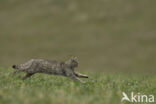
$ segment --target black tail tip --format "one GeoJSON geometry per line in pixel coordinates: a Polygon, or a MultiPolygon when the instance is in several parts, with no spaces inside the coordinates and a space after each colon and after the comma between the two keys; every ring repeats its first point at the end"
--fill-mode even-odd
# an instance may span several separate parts
{"type": "Polygon", "coordinates": [[[16,65],[14,65],[11,67],[15,69],[16,67],[16,65]]]}

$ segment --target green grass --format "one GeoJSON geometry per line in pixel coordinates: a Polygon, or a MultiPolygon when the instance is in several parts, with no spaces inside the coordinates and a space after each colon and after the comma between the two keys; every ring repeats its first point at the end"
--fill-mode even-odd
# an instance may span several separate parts
{"type": "Polygon", "coordinates": [[[156,28],[156,0],[0,0],[0,104],[43,104],[60,104],[64,102],[67,104],[123,104],[120,102],[122,95],[122,90],[128,94],[132,91],[148,94],[154,94],[156,98],[156,75],[155,77],[156,69],[156,28]],[[14,64],[21,64],[33,58],[41,58],[63,60],[67,59],[71,55],[77,56],[80,63],[79,71],[89,74],[90,79],[85,79],[87,83],[83,84],[77,83],[63,77],[53,76],[38,74],[24,81],[20,80],[22,73],[16,77],[12,77],[13,69],[6,68],[14,64]]]}
{"type": "MultiPolygon", "coordinates": [[[[83,79],[87,82],[85,84],[77,83],[79,82],[74,82],[64,77],[56,76],[52,76],[44,74],[37,74],[23,81],[19,78],[23,75],[22,73],[14,77],[12,75],[13,69],[7,68],[0,68],[0,104],[132,104],[125,101],[125,102],[121,103],[122,93],[123,91],[130,95],[131,92],[140,93],[147,94],[147,95],[151,94],[156,96],[156,76],[144,74],[145,75],[139,74],[134,74],[112,73],[88,73],[89,75],[89,79],[83,79]]],[[[146,103],[141,103],[144,104],[146,103]]]]}

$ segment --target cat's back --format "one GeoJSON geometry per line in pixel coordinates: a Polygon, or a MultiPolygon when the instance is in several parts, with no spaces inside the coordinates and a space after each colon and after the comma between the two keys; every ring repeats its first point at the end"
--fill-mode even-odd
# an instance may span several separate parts
{"type": "Polygon", "coordinates": [[[34,63],[36,63],[36,68],[33,70],[36,72],[44,73],[51,74],[59,74],[60,73],[62,68],[61,67],[60,62],[56,61],[56,60],[42,59],[36,59],[35,58],[34,63]]]}
{"type": "Polygon", "coordinates": [[[56,60],[43,59],[33,59],[33,63],[35,63],[41,65],[54,65],[58,63],[56,60]]]}

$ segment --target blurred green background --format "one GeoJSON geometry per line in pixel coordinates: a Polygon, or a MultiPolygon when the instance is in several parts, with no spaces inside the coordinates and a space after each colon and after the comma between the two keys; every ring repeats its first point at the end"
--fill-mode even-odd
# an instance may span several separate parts
{"type": "Polygon", "coordinates": [[[92,71],[101,71],[108,72],[106,71],[117,72],[140,72],[155,73],[156,63],[156,0],[0,0],[0,67],[8,67],[14,64],[24,63],[26,61],[32,58],[43,58],[63,60],[68,59],[72,55],[77,56],[79,60],[80,64],[79,70],[92,71]]]}

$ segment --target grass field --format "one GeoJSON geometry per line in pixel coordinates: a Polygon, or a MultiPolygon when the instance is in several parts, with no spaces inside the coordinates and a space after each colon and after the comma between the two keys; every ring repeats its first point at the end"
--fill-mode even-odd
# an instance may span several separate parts
{"type": "MultiPolygon", "coordinates": [[[[13,69],[1,68],[0,67],[1,72],[0,73],[0,104],[132,104],[126,101],[125,101],[121,103],[122,93],[123,92],[129,94],[133,91],[135,93],[139,93],[148,95],[152,94],[152,95],[156,96],[156,76],[154,75],[138,74],[108,73],[88,73],[89,77],[89,79],[85,80],[86,82],[85,84],[77,83],[79,82],[74,82],[68,79],[63,77],[46,75],[42,74],[38,74],[30,78],[23,81],[19,78],[24,74],[20,74],[15,77],[12,77],[12,75],[13,69]]],[[[145,103],[135,103],[138,104],[155,104],[153,103],[147,103],[143,102],[145,103]]]]}
{"type": "Polygon", "coordinates": [[[122,92],[129,94],[132,92],[138,93],[152,94],[156,96],[156,19],[156,0],[0,0],[0,104],[63,104],[133,104],[126,102],[121,103],[122,92]],[[23,73],[12,78],[13,69],[9,68],[14,64],[21,64],[33,58],[41,58],[61,60],[65,60],[72,55],[77,56],[80,64],[78,70],[89,75],[89,79],[84,79],[88,83],[82,84],[75,82],[63,77],[44,75],[38,74],[24,81],[19,79],[23,73]]]}

